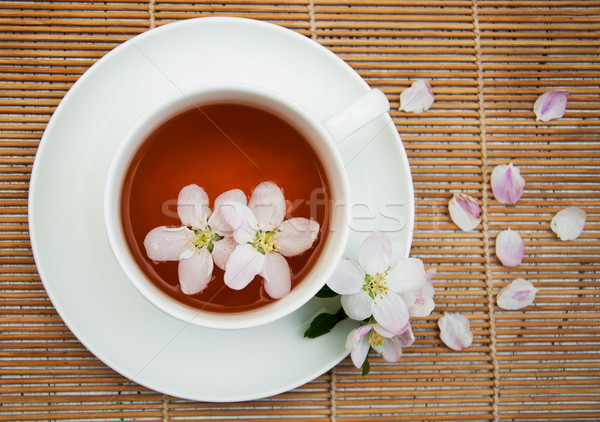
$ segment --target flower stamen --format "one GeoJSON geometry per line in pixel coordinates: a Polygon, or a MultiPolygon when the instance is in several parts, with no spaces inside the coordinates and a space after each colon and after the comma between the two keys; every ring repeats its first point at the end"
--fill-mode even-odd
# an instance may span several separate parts
{"type": "Polygon", "coordinates": [[[270,253],[279,252],[277,244],[278,233],[275,231],[265,231],[259,230],[256,234],[254,241],[250,243],[254,248],[262,254],[270,253]]]}
{"type": "Polygon", "coordinates": [[[383,274],[379,273],[372,275],[366,274],[365,278],[365,282],[362,288],[363,290],[368,292],[369,296],[373,299],[380,295],[383,299],[383,295],[387,295],[389,290],[386,279],[391,268],[389,266],[383,274]]]}

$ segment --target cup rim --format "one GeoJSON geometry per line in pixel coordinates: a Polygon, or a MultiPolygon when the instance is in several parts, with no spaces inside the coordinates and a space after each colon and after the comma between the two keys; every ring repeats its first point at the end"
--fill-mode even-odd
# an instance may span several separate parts
{"type": "Polygon", "coordinates": [[[180,320],[205,327],[223,329],[242,329],[266,324],[282,318],[303,306],[321,289],[333,272],[345,250],[349,234],[350,208],[350,191],[342,160],[332,138],[320,122],[292,100],[270,90],[246,84],[219,84],[200,85],[170,96],[152,106],[137,119],[120,143],[111,161],[107,175],[104,192],[104,221],[107,235],[112,252],[127,278],[142,295],[158,309],[180,320]],[[127,245],[120,217],[120,204],[122,184],[132,159],[149,134],[169,119],[194,106],[234,100],[239,103],[256,106],[258,99],[263,107],[267,102],[274,108],[264,107],[281,117],[292,117],[309,126],[295,128],[309,133],[303,133],[320,156],[325,151],[333,166],[323,166],[327,174],[330,189],[338,196],[334,207],[330,207],[330,220],[328,234],[316,262],[304,279],[285,297],[251,310],[221,313],[203,310],[180,302],[168,295],[151,282],[136,262],[127,245]]]}

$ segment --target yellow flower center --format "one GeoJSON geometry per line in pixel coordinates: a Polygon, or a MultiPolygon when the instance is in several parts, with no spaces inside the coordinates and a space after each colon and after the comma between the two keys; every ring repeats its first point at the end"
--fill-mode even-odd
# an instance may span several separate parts
{"type": "Polygon", "coordinates": [[[371,346],[382,346],[385,340],[386,339],[377,332],[373,328],[370,333],[369,341],[368,341],[371,346]]]}
{"type": "Polygon", "coordinates": [[[214,247],[214,242],[218,241],[223,238],[215,232],[214,232],[212,226],[207,225],[202,229],[194,229],[194,235],[195,239],[191,241],[192,245],[199,249],[206,248],[211,253],[214,247]]]}
{"type": "Polygon", "coordinates": [[[363,286],[363,290],[368,292],[371,298],[375,299],[379,296],[383,297],[384,294],[387,295],[389,289],[387,285],[386,278],[391,267],[389,267],[383,274],[377,273],[375,275],[371,275],[367,274],[365,277],[365,282],[363,286]]]}
{"type": "Polygon", "coordinates": [[[262,254],[269,253],[278,252],[278,247],[276,242],[278,237],[277,231],[265,231],[259,230],[256,234],[254,241],[250,243],[254,248],[262,254]]]}

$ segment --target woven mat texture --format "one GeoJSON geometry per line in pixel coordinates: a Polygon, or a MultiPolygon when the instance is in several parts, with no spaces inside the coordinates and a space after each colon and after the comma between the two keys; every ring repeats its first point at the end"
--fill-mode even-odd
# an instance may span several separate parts
{"type": "Polygon", "coordinates": [[[600,243],[600,1],[238,0],[234,2],[112,1],[0,1],[0,414],[0,420],[172,420],[176,419],[362,421],[445,420],[600,420],[600,305],[598,273],[600,243]],[[391,115],[407,149],[416,190],[416,222],[412,254],[439,271],[435,281],[437,307],[432,316],[415,321],[416,342],[396,364],[387,363],[373,354],[371,375],[363,378],[347,358],[331,371],[293,391],[254,402],[223,404],[192,402],[150,391],[124,378],[97,359],[69,332],[47,297],[32,257],[28,233],[27,208],[28,185],[34,156],[47,122],[69,88],[93,63],[122,42],[153,27],[177,20],[205,16],[240,16],[272,22],[294,30],[321,43],[349,63],[372,86],[384,90],[392,105],[391,115]],[[488,185],[492,168],[512,161],[527,179],[526,193],[516,206],[505,206],[495,200],[488,185]],[[446,311],[460,311],[469,317],[475,338],[472,346],[463,352],[453,352],[440,342],[437,319],[446,311]],[[483,224],[475,232],[463,233],[448,219],[447,203],[453,192],[464,191],[476,198],[483,208],[483,224]],[[540,290],[533,306],[521,311],[503,311],[496,306],[495,295],[510,279],[529,278],[540,290]],[[567,205],[579,206],[589,213],[585,230],[579,239],[561,243],[548,227],[553,214],[567,205]],[[429,111],[419,115],[398,112],[399,95],[416,77],[430,80],[437,100],[429,111]],[[510,270],[500,264],[494,253],[496,234],[508,226],[519,231],[525,241],[526,255],[522,265],[510,270]],[[546,123],[537,123],[531,107],[538,95],[552,88],[567,88],[571,94],[564,118],[546,123]]]}

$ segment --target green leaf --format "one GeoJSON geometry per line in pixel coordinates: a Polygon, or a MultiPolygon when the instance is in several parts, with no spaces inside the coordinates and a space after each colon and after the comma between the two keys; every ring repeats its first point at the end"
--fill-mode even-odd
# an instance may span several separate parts
{"type": "Polygon", "coordinates": [[[341,307],[338,311],[334,313],[323,313],[316,316],[311,323],[308,329],[304,332],[304,337],[311,338],[316,338],[330,332],[333,327],[339,322],[343,320],[347,317],[345,313],[341,307]]]}
{"type": "Polygon", "coordinates": [[[362,367],[362,375],[365,376],[369,374],[370,370],[370,364],[368,360],[368,356],[367,356],[364,361],[362,367]]]}
{"type": "Polygon", "coordinates": [[[332,290],[326,285],[324,285],[321,289],[316,295],[316,297],[323,298],[329,298],[333,297],[338,296],[338,294],[332,290]]]}

